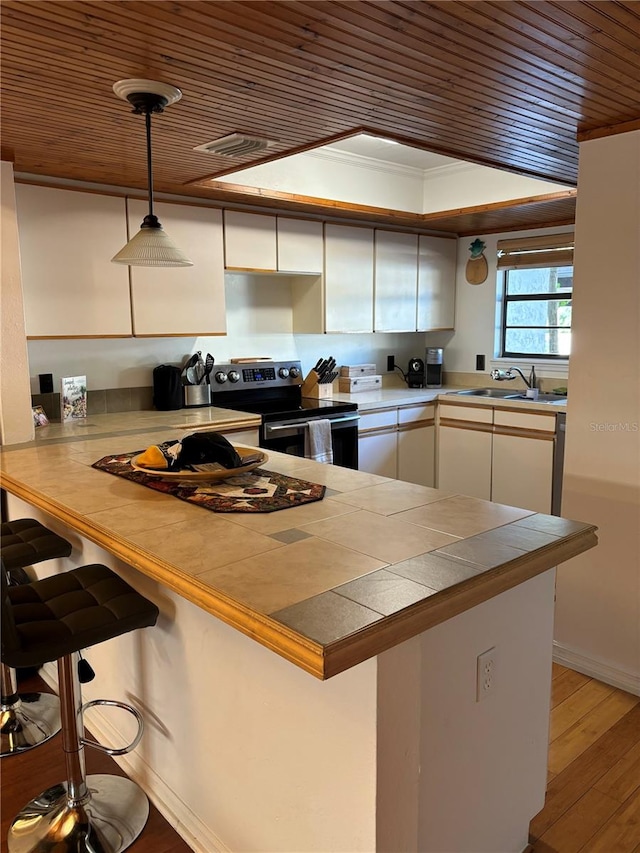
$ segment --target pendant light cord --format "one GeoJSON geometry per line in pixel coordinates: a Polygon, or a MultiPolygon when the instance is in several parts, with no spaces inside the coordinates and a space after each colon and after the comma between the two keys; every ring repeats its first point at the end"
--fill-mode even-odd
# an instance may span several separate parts
{"type": "Polygon", "coordinates": [[[147,146],[147,161],[148,183],[148,197],[149,215],[154,217],[153,204],[153,184],[152,161],[151,132],[151,112],[147,109],[145,112],[146,136],[147,146]]]}

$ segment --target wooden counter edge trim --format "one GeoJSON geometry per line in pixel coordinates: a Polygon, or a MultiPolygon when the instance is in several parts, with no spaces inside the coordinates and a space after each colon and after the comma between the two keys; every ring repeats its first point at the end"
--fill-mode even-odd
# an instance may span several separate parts
{"type": "MultiPolygon", "coordinates": [[[[549,569],[597,545],[594,527],[573,535],[561,543],[525,555],[505,565],[486,571],[448,589],[429,597],[406,609],[351,636],[347,637],[325,647],[325,678],[329,678],[389,649],[536,576],[549,569]]],[[[388,565],[385,570],[393,573],[393,565],[388,565]]]]}
{"type": "MultiPolygon", "coordinates": [[[[11,493],[52,516],[129,565],[168,588],[247,636],[321,680],[334,676],[555,566],[595,546],[598,541],[593,527],[572,535],[559,544],[555,543],[527,554],[493,570],[487,570],[460,584],[426,599],[371,626],[325,647],[262,614],[253,611],[221,593],[213,593],[193,576],[180,574],[175,567],[124,542],[85,517],[68,510],[3,473],[2,486],[11,493]]],[[[391,564],[386,570],[394,571],[391,564]]]]}
{"type": "Polygon", "coordinates": [[[85,517],[70,511],[56,502],[25,486],[3,472],[2,487],[15,496],[42,510],[119,559],[217,618],[321,680],[325,678],[323,646],[260,613],[252,610],[219,592],[213,593],[210,588],[199,582],[197,576],[181,574],[176,567],[125,542],[85,517]]]}

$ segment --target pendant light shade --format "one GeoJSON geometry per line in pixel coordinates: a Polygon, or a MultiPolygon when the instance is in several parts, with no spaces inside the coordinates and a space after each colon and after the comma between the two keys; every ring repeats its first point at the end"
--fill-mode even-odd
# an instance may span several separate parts
{"type": "Polygon", "coordinates": [[[179,267],[192,266],[193,262],[177,247],[173,243],[162,227],[153,210],[153,188],[151,130],[151,113],[163,112],[165,107],[182,98],[180,90],[168,84],[149,80],[131,79],[117,82],[113,87],[115,94],[133,104],[133,113],[145,115],[147,146],[148,194],[149,210],[143,221],[139,232],[112,258],[112,262],[134,266],[169,267],[179,267]]]}

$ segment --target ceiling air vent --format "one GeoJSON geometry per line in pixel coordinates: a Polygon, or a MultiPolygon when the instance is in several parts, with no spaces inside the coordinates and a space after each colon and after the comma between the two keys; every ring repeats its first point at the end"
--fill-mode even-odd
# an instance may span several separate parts
{"type": "Polygon", "coordinates": [[[252,137],[237,133],[234,133],[208,143],[195,147],[193,150],[207,153],[215,155],[233,158],[264,150],[272,145],[272,141],[262,138],[252,137]]]}

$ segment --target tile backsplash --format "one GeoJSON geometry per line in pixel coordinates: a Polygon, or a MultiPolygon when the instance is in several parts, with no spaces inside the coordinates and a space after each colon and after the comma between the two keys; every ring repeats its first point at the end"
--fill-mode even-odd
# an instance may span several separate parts
{"type": "MultiPolygon", "coordinates": [[[[125,388],[94,390],[87,391],[87,414],[91,415],[132,411],[153,410],[153,387],[133,387],[125,388]]],[[[61,421],[60,406],[60,394],[56,393],[32,394],[32,406],[41,405],[50,421],[57,422],[61,421]]]]}

